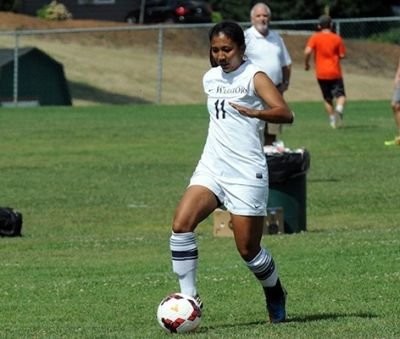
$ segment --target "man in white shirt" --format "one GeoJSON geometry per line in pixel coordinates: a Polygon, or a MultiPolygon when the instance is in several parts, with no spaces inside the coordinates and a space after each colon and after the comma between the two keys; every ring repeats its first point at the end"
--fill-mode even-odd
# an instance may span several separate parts
{"type": "MultiPolygon", "coordinates": [[[[263,70],[271,79],[282,94],[288,89],[290,78],[292,61],[288,51],[283,40],[278,33],[269,29],[269,24],[271,20],[271,10],[265,3],[258,3],[253,6],[250,13],[252,26],[245,31],[246,45],[246,55],[249,60],[263,70]]],[[[277,135],[281,133],[282,126],[274,124],[268,123],[265,129],[265,145],[272,145],[277,139],[277,135]]]]}

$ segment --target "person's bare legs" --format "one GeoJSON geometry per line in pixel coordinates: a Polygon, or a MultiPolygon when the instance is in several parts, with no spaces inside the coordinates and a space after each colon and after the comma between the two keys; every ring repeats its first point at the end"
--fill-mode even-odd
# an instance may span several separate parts
{"type": "Polygon", "coordinates": [[[286,293],[282,287],[280,282],[273,258],[269,252],[260,245],[263,232],[264,216],[247,216],[231,215],[232,224],[234,233],[237,250],[250,270],[251,270],[262,286],[265,296],[270,322],[277,323],[285,321],[286,317],[286,311],[285,307],[286,297],[286,293]]]}
{"type": "Polygon", "coordinates": [[[346,102],[346,98],[345,96],[341,96],[337,98],[336,99],[335,111],[338,116],[340,119],[340,124],[343,124],[343,120],[344,110],[346,102]]]}
{"type": "Polygon", "coordinates": [[[397,128],[397,133],[396,140],[399,140],[399,145],[400,143],[400,102],[392,102],[392,104],[391,104],[394,117],[397,128]]]}
{"type": "Polygon", "coordinates": [[[324,100],[324,103],[325,109],[328,114],[330,126],[333,128],[336,128],[337,126],[336,112],[335,112],[332,100],[324,100]]]}
{"type": "Polygon", "coordinates": [[[181,293],[186,294],[195,298],[202,308],[202,303],[197,294],[196,277],[198,258],[198,250],[194,231],[198,224],[211,214],[218,206],[218,202],[213,192],[202,186],[191,186],[185,192],[176,210],[172,227],[172,233],[170,239],[170,247],[172,258],[172,263],[173,271],[178,277],[181,293]]]}

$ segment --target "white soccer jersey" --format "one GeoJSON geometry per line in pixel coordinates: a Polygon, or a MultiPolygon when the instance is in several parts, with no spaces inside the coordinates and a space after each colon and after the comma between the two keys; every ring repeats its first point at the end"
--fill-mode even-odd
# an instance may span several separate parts
{"type": "Polygon", "coordinates": [[[207,105],[210,116],[208,135],[199,166],[205,166],[215,177],[239,184],[249,184],[259,186],[267,186],[268,179],[266,159],[263,149],[263,131],[266,123],[260,119],[247,117],[241,114],[228,103],[232,102],[256,109],[263,109],[264,102],[255,94],[254,83],[254,75],[261,70],[254,65],[250,61],[246,61],[235,71],[226,74],[221,67],[212,68],[204,75],[203,82],[204,90],[208,97],[207,105]]]}
{"type": "Polygon", "coordinates": [[[245,55],[249,59],[256,65],[260,67],[271,79],[275,85],[279,85],[282,81],[282,67],[291,65],[292,61],[288,51],[280,35],[274,31],[269,31],[267,37],[261,34],[252,26],[245,31],[246,50],[245,55]]]}

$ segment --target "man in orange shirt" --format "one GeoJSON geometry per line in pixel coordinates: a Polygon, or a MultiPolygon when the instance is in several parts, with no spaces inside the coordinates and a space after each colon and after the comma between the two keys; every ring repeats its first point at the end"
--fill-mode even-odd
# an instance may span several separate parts
{"type": "Polygon", "coordinates": [[[319,31],[311,36],[308,41],[304,53],[305,69],[307,72],[310,68],[310,58],[314,52],[315,69],[316,77],[322,93],[326,110],[329,116],[331,128],[336,128],[342,123],[343,117],[343,112],[346,101],[344,85],[340,63],[340,61],[345,55],[346,50],[342,38],[331,30],[333,26],[331,17],[327,15],[322,15],[319,19],[318,27],[319,31]]]}

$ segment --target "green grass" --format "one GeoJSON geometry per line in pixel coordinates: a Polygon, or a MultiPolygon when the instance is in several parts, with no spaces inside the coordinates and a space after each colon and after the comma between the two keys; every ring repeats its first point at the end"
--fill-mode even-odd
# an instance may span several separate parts
{"type": "MultiPolygon", "coordinates": [[[[200,156],[207,130],[207,114],[203,106],[103,106],[87,108],[70,108],[0,109],[0,206],[13,206],[24,214],[23,238],[0,238],[1,273],[0,278],[0,338],[167,338],[157,324],[155,315],[158,302],[168,293],[179,289],[171,268],[168,242],[174,209],[200,156]]],[[[400,147],[384,147],[383,141],[394,137],[395,130],[389,102],[349,102],[346,113],[344,129],[330,130],[321,103],[293,103],[297,119],[294,125],[284,129],[283,139],[290,148],[306,147],[311,155],[311,166],[307,176],[307,233],[264,237],[263,242],[274,254],[283,282],[289,291],[288,308],[289,323],[273,326],[267,324],[261,288],[242,262],[231,238],[215,238],[212,234],[212,218],[208,218],[197,230],[200,255],[199,289],[206,306],[202,323],[197,333],[186,337],[209,338],[400,338],[400,305],[398,301],[400,281],[399,181],[400,147]]]]}

